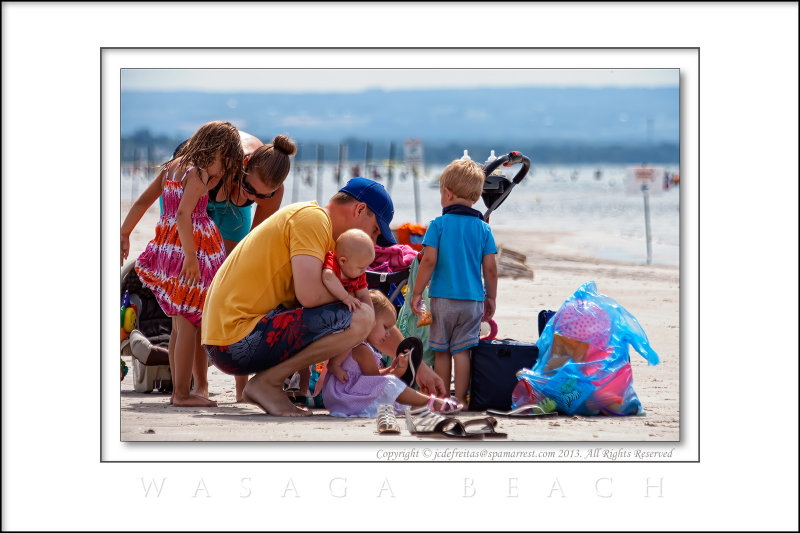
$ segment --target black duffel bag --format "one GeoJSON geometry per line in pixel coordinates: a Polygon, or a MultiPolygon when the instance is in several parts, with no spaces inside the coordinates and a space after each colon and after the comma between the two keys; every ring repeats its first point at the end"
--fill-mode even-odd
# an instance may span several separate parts
{"type": "Polygon", "coordinates": [[[538,349],[535,343],[522,342],[511,339],[480,340],[477,346],[472,349],[471,360],[471,380],[469,406],[469,411],[482,411],[488,409],[495,409],[505,411],[510,410],[512,401],[512,392],[518,381],[516,374],[522,368],[532,368],[538,357],[538,349]]]}

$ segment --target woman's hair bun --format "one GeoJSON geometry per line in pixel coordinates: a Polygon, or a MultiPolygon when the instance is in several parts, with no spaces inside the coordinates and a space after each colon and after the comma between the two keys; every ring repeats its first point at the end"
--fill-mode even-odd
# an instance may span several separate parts
{"type": "Polygon", "coordinates": [[[294,155],[297,150],[295,143],[290,140],[287,136],[281,135],[277,135],[273,140],[273,145],[276,149],[289,156],[294,155]]]}

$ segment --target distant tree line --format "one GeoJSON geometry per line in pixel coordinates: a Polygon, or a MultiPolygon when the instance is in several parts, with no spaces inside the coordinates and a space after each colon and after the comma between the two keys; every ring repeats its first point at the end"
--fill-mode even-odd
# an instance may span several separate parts
{"type": "MultiPolygon", "coordinates": [[[[487,142],[427,141],[422,137],[425,164],[445,164],[462,156],[465,148],[473,160],[484,162],[493,149],[497,157],[512,151],[519,151],[531,158],[535,164],[578,164],[611,163],[617,164],[678,163],[680,159],[679,145],[672,143],[626,143],[602,141],[595,143],[556,141],[543,142],[527,141],[515,144],[493,143],[487,142]]],[[[345,145],[345,158],[348,163],[361,163],[368,158],[372,162],[380,162],[387,159],[404,160],[403,140],[369,142],[363,139],[347,138],[338,143],[297,140],[299,149],[295,159],[307,163],[319,159],[326,163],[338,162],[340,155],[340,144],[345,145]]],[[[150,162],[158,163],[169,157],[177,145],[186,138],[164,135],[152,136],[148,130],[141,130],[130,136],[121,137],[121,162],[130,163],[150,162]]],[[[258,137],[268,141],[272,136],[265,134],[258,137]]]]}

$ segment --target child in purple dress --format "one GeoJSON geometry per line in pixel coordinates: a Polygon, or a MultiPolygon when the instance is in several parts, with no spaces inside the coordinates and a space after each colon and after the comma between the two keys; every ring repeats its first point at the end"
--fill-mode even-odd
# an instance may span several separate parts
{"type": "Polygon", "coordinates": [[[419,407],[427,405],[433,412],[452,413],[459,411],[463,407],[451,398],[441,399],[423,394],[407,386],[400,378],[405,372],[408,364],[408,356],[400,353],[388,368],[381,368],[381,354],[368,343],[379,345],[385,340],[396,323],[396,310],[386,296],[379,291],[371,290],[370,295],[375,312],[375,324],[366,340],[353,348],[340,366],[347,374],[345,380],[339,379],[330,372],[326,373],[322,390],[324,404],[332,416],[347,417],[375,417],[380,404],[394,404],[396,414],[403,414],[408,407],[419,407]]]}

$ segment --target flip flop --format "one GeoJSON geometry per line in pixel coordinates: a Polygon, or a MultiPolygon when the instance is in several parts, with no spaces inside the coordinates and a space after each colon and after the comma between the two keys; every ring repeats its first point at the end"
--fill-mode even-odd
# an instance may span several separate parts
{"type": "Polygon", "coordinates": [[[422,361],[424,348],[420,339],[414,336],[412,336],[403,340],[398,346],[396,353],[398,355],[408,351],[409,359],[408,367],[401,379],[408,387],[413,388],[415,384],[417,371],[422,361]]]}
{"type": "Polygon", "coordinates": [[[495,431],[498,421],[493,417],[489,416],[484,418],[475,419],[463,422],[464,429],[469,434],[474,434],[489,438],[507,438],[507,434],[495,431]]]}
{"type": "Polygon", "coordinates": [[[407,410],[405,416],[407,428],[411,434],[420,435],[437,436],[441,436],[453,438],[481,438],[483,435],[479,433],[468,433],[465,428],[463,423],[457,419],[452,417],[446,417],[440,414],[432,412],[426,406],[407,410]]]}
{"type": "Polygon", "coordinates": [[[528,418],[533,417],[554,416],[558,415],[557,411],[546,412],[538,404],[529,404],[527,405],[523,405],[509,411],[501,411],[493,409],[487,409],[486,413],[490,415],[510,417],[519,417],[528,418]]]}

